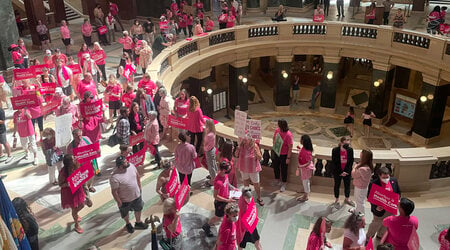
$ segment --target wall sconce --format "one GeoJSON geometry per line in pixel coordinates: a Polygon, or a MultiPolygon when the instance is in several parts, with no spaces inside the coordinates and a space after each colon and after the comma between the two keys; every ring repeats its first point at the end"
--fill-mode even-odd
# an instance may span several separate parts
{"type": "Polygon", "coordinates": [[[282,70],[281,74],[283,78],[287,79],[288,77],[288,73],[284,70],[282,70]]]}
{"type": "Polygon", "coordinates": [[[333,79],[333,71],[328,71],[327,75],[327,79],[329,80],[333,79]]]}
{"type": "Polygon", "coordinates": [[[432,94],[428,94],[427,97],[428,100],[433,100],[434,99],[434,95],[432,94]]]}
{"type": "Polygon", "coordinates": [[[421,96],[420,99],[421,102],[424,103],[427,101],[427,97],[425,96],[421,96]]]}
{"type": "Polygon", "coordinates": [[[240,75],[239,74],[238,79],[242,81],[243,77],[244,76],[240,75]]]}
{"type": "Polygon", "coordinates": [[[201,91],[204,92],[205,92],[206,88],[205,87],[201,87],[201,91]]]}
{"type": "Polygon", "coordinates": [[[242,81],[245,85],[248,81],[249,80],[245,77],[244,78],[243,76],[242,81]]]}
{"type": "Polygon", "coordinates": [[[208,88],[210,89],[206,89],[208,90],[206,91],[208,95],[211,95],[213,91],[211,90],[213,89],[208,88]]]}
{"type": "Polygon", "coordinates": [[[379,87],[380,86],[380,82],[378,81],[374,81],[373,85],[375,86],[373,87],[379,87]]]}

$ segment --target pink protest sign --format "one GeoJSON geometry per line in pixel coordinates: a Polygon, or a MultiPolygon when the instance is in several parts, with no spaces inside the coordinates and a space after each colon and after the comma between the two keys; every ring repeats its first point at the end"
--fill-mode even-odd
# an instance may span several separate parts
{"type": "Polygon", "coordinates": [[[95,143],[75,148],[73,148],[73,153],[75,158],[81,163],[95,159],[101,157],[100,152],[99,143],[98,141],[95,143]]]}
{"type": "Polygon", "coordinates": [[[172,172],[171,176],[167,184],[166,185],[166,190],[170,197],[174,196],[179,186],[179,184],[177,172],[175,168],[172,172]]]}
{"type": "Polygon", "coordinates": [[[43,115],[50,113],[52,111],[56,110],[59,106],[61,102],[60,101],[52,100],[51,101],[46,104],[46,105],[41,107],[41,111],[43,115]]]}
{"type": "Polygon", "coordinates": [[[397,214],[399,199],[399,194],[389,191],[386,190],[380,186],[375,184],[371,185],[371,189],[368,197],[368,201],[371,203],[382,207],[388,212],[395,215],[397,214]]]}
{"type": "Polygon", "coordinates": [[[49,69],[49,68],[48,64],[41,64],[39,65],[33,65],[29,67],[32,68],[33,68],[36,75],[40,75],[43,74],[43,68],[45,68],[49,69]]]}
{"type": "Polygon", "coordinates": [[[252,198],[252,200],[249,204],[246,211],[243,215],[242,222],[251,235],[254,231],[258,223],[258,217],[256,208],[254,200],[252,198]]]}
{"type": "Polygon", "coordinates": [[[145,157],[146,147],[144,146],[145,147],[134,154],[127,157],[126,156],[127,161],[137,166],[143,165],[144,161],[145,161],[145,157]]]}
{"type": "Polygon", "coordinates": [[[66,65],[67,67],[71,69],[73,74],[81,74],[81,68],[79,64],[74,64],[70,65],[66,65]]]}
{"type": "Polygon", "coordinates": [[[94,176],[94,172],[92,166],[89,161],[87,164],[83,164],[80,168],[76,170],[66,179],[68,183],[72,193],[74,193],[87,181],[94,176]]]}
{"type": "Polygon", "coordinates": [[[25,94],[27,95],[22,95],[14,97],[11,97],[11,103],[13,107],[14,111],[15,110],[21,109],[25,107],[30,107],[39,106],[39,102],[36,94],[25,94]]]}
{"type": "Polygon", "coordinates": [[[183,129],[187,129],[187,120],[186,118],[178,117],[172,116],[174,115],[169,115],[168,121],[168,125],[175,128],[183,129]]]}
{"type": "Polygon", "coordinates": [[[144,141],[144,132],[141,132],[136,135],[130,135],[129,138],[129,145],[132,146],[133,146],[144,141]]]}
{"type": "Polygon", "coordinates": [[[185,177],[181,186],[175,195],[176,206],[178,210],[180,210],[184,204],[188,194],[189,194],[190,190],[190,186],[188,184],[187,179],[189,178],[185,177]]]}
{"type": "Polygon", "coordinates": [[[13,72],[15,81],[16,80],[21,80],[33,78],[37,75],[36,74],[34,68],[29,68],[25,69],[14,69],[13,72]]]}
{"type": "Polygon", "coordinates": [[[56,83],[42,83],[40,88],[39,89],[41,93],[41,94],[45,95],[46,94],[54,94],[56,89],[56,83]]]}
{"type": "Polygon", "coordinates": [[[82,117],[86,117],[98,115],[102,115],[102,99],[99,99],[99,100],[91,102],[92,103],[86,103],[80,102],[79,106],[80,112],[82,117]]]}
{"type": "Polygon", "coordinates": [[[368,243],[366,247],[366,250],[374,250],[373,243],[373,242],[372,238],[370,238],[368,243]]]}
{"type": "Polygon", "coordinates": [[[106,34],[108,31],[107,27],[106,26],[105,24],[104,26],[100,26],[98,29],[99,34],[102,35],[106,34]]]}
{"type": "Polygon", "coordinates": [[[313,18],[313,22],[323,22],[324,20],[324,15],[314,15],[313,18]]]}

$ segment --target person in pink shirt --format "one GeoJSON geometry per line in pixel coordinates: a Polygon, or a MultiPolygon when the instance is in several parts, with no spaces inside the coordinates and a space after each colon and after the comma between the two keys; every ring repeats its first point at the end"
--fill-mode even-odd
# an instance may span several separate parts
{"type": "Polygon", "coordinates": [[[161,160],[160,154],[159,153],[158,146],[160,142],[159,129],[159,125],[157,119],[157,112],[155,111],[150,111],[149,114],[149,119],[145,127],[144,135],[146,140],[147,144],[153,146],[154,148],[155,155],[154,156],[154,160],[157,164],[156,168],[160,168],[161,160]]]}
{"type": "Polygon", "coordinates": [[[83,37],[83,38],[88,47],[92,46],[92,38],[91,40],[92,32],[93,30],[91,25],[88,19],[86,18],[85,18],[83,23],[81,26],[81,30],[83,37]]]}
{"type": "Polygon", "coordinates": [[[227,12],[226,10],[222,10],[222,14],[220,15],[219,15],[218,19],[219,25],[219,29],[223,29],[227,27],[227,22],[228,18],[227,16],[227,12]]]}
{"type": "Polygon", "coordinates": [[[20,140],[22,147],[25,151],[25,160],[29,159],[28,158],[28,150],[30,149],[34,157],[33,161],[33,165],[37,165],[37,147],[35,137],[35,133],[33,125],[31,121],[32,117],[28,108],[25,107],[16,111],[13,116],[14,128],[13,137],[16,137],[16,132],[18,132],[20,140]]]}
{"type": "Polygon", "coordinates": [[[194,30],[194,34],[195,36],[199,35],[203,33],[203,29],[199,19],[197,17],[195,21],[196,24],[194,30]]]}
{"type": "Polygon", "coordinates": [[[305,134],[301,136],[300,142],[302,146],[299,153],[298,158],[298,164],[297,171],[300,170],[301,172],[301,176],[304,192],[302,197],[297,198],[297,201],[304,202],[308,201],[311,190],[310,185],[310,180],[312,176],[314,168],[314,164],[312,155],[313,149],[312,142],[310,136],[305,134]]]}
{"type": "Polygon", "coordinates": [[[307,246],[306,250],[322,250],[326,248],[324,247],[331,248],[332,248],[332,246],[330,242],[326,240],[325,233],[329,233],[331,230],[332,222],[325,217],[319,217],[315,223],[308,239],[307,246]],[[325,221],[325,228],[322,228],[322,225],[324,219],[325,221]]]}
{"type": "Polygon", "coordinates": [[[179,11],[178,5],[176,1],[177,0],[172,0],[172,2],[170,6],[170,10],[175,14],[177,14],[179,11]]]}
{"type": "Polygon", "coordinates": [[[65,20],[62,20],[61,22],[60,33],[62,41],[65,46],[66,50],[66,54],[69,55],[70,55],[70,51],[71,39],[70,31],[67,24],[65,20]]]}
{"type": "Polygon", "coordinates": [[[236,19],[234,15],[233,16],[232,11],[229,11],[228,14],[226,24],[226,28],[231,28],[235,26],[236,19]]]}
{"type": "MultiPolygon", "coordinates": [[[[112,2],[110,2],[109,5],[109,11],[110,11],[112,15],[120,26],[122,31],[124,31],[124,29],[119,17],[118,12],[119,12],[119,8],[118,8],[117,4],[116,4],[112,2]]],[[[115,26],[114,24],[115,30],[117,30],[116,24],[115,26]]]]}
{"type": "Polygon", "coordinates": [[[180,217],[179,212],[176,207],[176,203],[174,198],[169,198],[163,201],[163,227],[165,234],[166,242],[170,244],[171,249],[180,249],[182,240],[181,233],[182,230],[180,217]]]}
{"type": "Polygon", "coordinates": [[[183,183],[185,177],[189,178],[188,179],[188,184],[191,185],[191,181],[192,173],[195,167],[194,161],[197,157],[197,152],[196,154],[195,148],[192,144],[186,143],[187,139],[186,140],[186,135],[184,132],[180,132],[178,136],[180,142],[177,146],[174,153],[175,157],[175,162],[176,168],[178,172],[180,183],[183,183]]]}
{"type": "Polygon", "coordinates": [[[78,63],[79,63],[82,68],[84,64],[85,55],[87,54],[90,55],[91,53],[91,52],[87,44],[85,43],[84,42],[80,48],[79,52],[77,53],[78,63]]]}
{"type": "MultiPolygon", "coordinates": [[[[92,116],[81,116],[80,121],[80,127],[82,128],[83,134],[87,136],[92,142],[96,142],[100,140],[101,138],[101,122],[105,122],[103,116],[101,115],[94,115],[92,116]]],[[[96,100],[93,94],[89,91],[85,91],[83,95],[83,100],[79,103],[93,103],[91,102],[97,101],[96,100]]]]}
{"type": "Polygon", "coordinates": [[[205,130],[203,142],[203,147],[206,159],[207,165],[208,170],[210,175],[210,180],[206,184],[206,185],[213,186],[214,180],[216,176],[217,171],[216,154],[216,149],[215,145],[216,133],[215,126],[213,120],[209,119],[205,121],[205,130]]]}
{"type": "Polygon", "coordinates": [[[45,54],[43,58],[43,64],[47,64],[47,66],[52,72],[55,67],[55,65],[52,59],[53,59],[52,53],[51,50],[47,49],[45,52],[45,54]]]}
{"type": "Polygon", "coordinates": [[[219,229],[216,245],[216,250],[234,250],[236,247],[236,222],[238,219],[239,207],[234,203],[230,203],[225,206],[225,211],[226,217],[225,215],[223,219],[221,225],[219,229]]]}
{"type": "Polygon", "coordinates": [[[418,224],[418,220],[416,216],[411,216],[412,212],[414,211],[415,205],[413,201],[407,198],[401,197],[399,205],[399,216],[389,216],[383,220],[383,224],[387,229],[387,237],[385,242],[392,244],[396,250],[406,250],[419,249],[419,239],[417,235],[418,224]]]}
{"type": "Polygon", "coordinates": [[[237,180],[236,169],[234,165],[233,154],[234,151],[233,142],[229,140],[226,140],[222,145],[222,150],[221,148],[219,162],[224,162],[224,161],[230,164],[230,168],[231,168],[230,172],[228,175],[230,184],[236,187],[238,186],[237,180]]]}
{"type": "Polygon", "coordinates": [[[78,109],[76,105],[72,103],[71,104],[70,98],[66,96],[66,97],[63,98],[61,106],[58,107],[55,112],[56,116],[60,116],[66,114],[72,114],[72,130],[79,128],[79,121],[80,117],[78,109]]]}
{"type": "Polygon", "coordinates": [[[440,234],[438,238],[438,240],[440,244],[440,249],[438,250],[450,250],[450,227],[447,229],[443,230],[440,234]]]}
{"type": "MultiPolygon", "coordinates": [[[[39,131],[40,141],[42,141],[42,133],[44,129],[43,126],[43,115],[41,111],[41,108],[43,105],[44,100],[43,100],[42,96],[37,94],[37,89],[35,88],[30,91],[29,93],[36,93],[37,95],[38,103],[39,105],[31,107],[28,107],[28,109],[31,115],[33,127],[34,130],[36,122],[38,125],[39,131]]],[[[28,89],[24,89],[25,91],[28,89]]]]}
{"type": "Polygon", "coordinates": [[[204,24],[204,14],[200,9],[197,13],[197,17],[200,21],[201,26],[205,25],[204,24]]]}
{"type": "Polygon", "coordinates": [[[151,80],[151,77],[149,73],[145,73],[143,76],[143,78],[139,81],[138,86],[138,88],[143,88],[146,94],[151,96],[152,100],[156,93],[157,87],[155,83],[151,80]]]}
{"type": "Polygon", "coordinates": [[[123,37],[119,38],[118,41],[120,43],[123,45],[123,52],[125,52],[129,54],[130,55],[132,55],[132,51],[134,47],[134,44],[132,39],[129,35],[128,31],[123,31],[123,37]]]}
{"type": "Polygon", "coordinates": [[[106,57],[107,57],[105,52],[98,42],[95,42],[94,45],[93,49],[91,53],[91,57],[95,62],[97,65],[101,73],[100,75],[104,82],[105,80],[106,82],[106,74],[105,61],[106,57]]]}
{"type": "MultiPolygon", "coordinates": [[[[238,201],[239,211],[239,218],[236,224],[236,239],[240,250],[246,248],[247,243],[254,243],[256,250],[263,250],[260,242],[260,236],[256,227],[251,234],[246,227],[243,221],[244,216],[247,210],[250,206],[254,206],[254,201],[252,195],[251,189],[248,187],[244,187],[242,190],[242,194],[238,201]]],[[[257,210],[256,211],[256,218],[258,217],[257,210]]]]}
{"type": "Polygon", "coordinates": [[[211,16],[206,16],[205,29],[206,32],[211,32],[213,30],[214,26],[214,21],[209,17],[211,16]]]}
{"type": "Polygon", "coordinates": [[[24,63],[24,56],[20,51],[19,45],[13,44],[9,47],[9,50],[11,50],[11,54],[15,68],[19,68],[21,69],[25,68],[24,63]]]}
{"type": "Polygon", "coordinates": [[[189,15],[187,18],[187,23],[186,21],[187,25],[189,34],[189,37],[192,37],[193,35],[193,30],[192,32],[193,24],[193,20],[194,22],[193,16],[194,15],[190,14],[189,15]]]}
{"type": "Polygon", "coordinates": [[[189,36],[188,35],[187,30],[187,21],[188,17],[186,13],[182,12],[184,13],[179,14],[178,25],[179,29],[178,30],[179,33],[181,33],[181,29],[182,30],[185,37],[189,36]]]}
{"type": "Polygon", "coordinates": [[[198,153],[202,144],[203,136],[203,126],[205,123],[205,119],[203,118],[203,114],[201,109],[200,108],[200,104],[198,100],[195,96],[191,96],[189,100],[189,109],[187,115],[188,122],[187,127],[187,129],[190,134],[191,140],[190,138],[190,143],[194,145],[195,141],[195,138],[197,138],[197,141],[195,145],[196,149],[197,154],[198,153]]]}
{"type": "Polygon", "coordinates": [[[23,55],[23,62],[24,68],[28,68],[29,66],[29,54],[26,48],[26,46],[23,39],[21,38],[19,38],[17,44],[19,48],[20,53],[23,55]]]}
{"type": "Polygon", "coordinates": [[[259,173],[262,169],[261,166],[260,161],[262,157],[259,146],[253,139],[249,138],[242,138],[237,149],[235,154],[238,156],[237,164],[241,174],[243,181],[245,187],[249,187],[251,182],[255,188],[257,196],[257,201],[260,206],[265,205],[261,197],[260,182],[260,177],[259,173]]]}
{"type": "Polygon", "coordinates": [[[224,217],[225,213],[225,206],[230,203],[234,203],[234,199],[230,197],[229,193],[229,189],[234,187],[230,185],[228,178],[228,173],[231,171],[229,163],[225,162],[221,162],[219,166],[219,171],[214,179],[214,194],[213,192],[214,199],[214,203],[215,211],[214,216],[210,218],[208,222],[203,225],[202,228],[204,230],[207,237],[212,237],[213,235],[210,228],[220,221],[220,218],[224,217]]]}
{"type": "Polygon", "coordinates": [[[109,115],[109,121],[111,124],[111,130],[114,126],[113,125],[113,114],[115,118],[117,115],[117,110],[119,110],[121,106],[121,102],[120,101],[122,89],[120,84],[118,82],[114,74],[110,74],[108,84],[106,88],[105,93],[108,97],[109,115]]]}
{"type": "Polygon", "coordinates": [[[133,91],[133,87],[131,86],[127,86],[124,94],[122,94],[121,100],[125,107],[131,108],[131,105],[133,101],[136,97],[136,95],[133,91]]]}
{"type": "Polygon", "coordinates": [[[364,205],[367,194],[368,187],[370,182],[373,171],[373,161],[372,163],[373,156],[372,151],[363,149],[360,154],[360,162],[353,169],[351,175],[353,178],[353,185],[355,186],[354,190],[354,194],[356,206],[354,211],[357,213],[365,213],[365,209],[364,205]]]}
{"type": "Polygon", "coordinates": [[[97,92],[95,83],[92,78],[92,76],[90,73],[86,73],[85,75],[84,73],[84,79],[79,82],[77,88],[77,92],[79,99],[82,99],[86,91],[90,91],[91,94],[95,96],[93,97],[97,97],[97,92]]]}
{"type": "Polygon", "coordinates": [[[167,97],[167,90],[164,88],[159,88],[158,92],[160,97],[160,101],[157,107],[158,112],[159,116],[159,120],[163,128],[162,135],[162,139],[166,139],[168,130],[169,127],[168,122],[168,118],[170,113],[169,102],[169,97],[167,97]]]}
{"type": "MultiPolygon", "coordinates": [[[[169,198],[169,194],[166,188],[166,185],[169,181],[172,174],[174,170],[174,166],[171,161],[167,160],[163,160],[161,166],[162,164],[162,171],[158,176],[157,182],[156,185],[156,193],[159,195],[162,202],[169,198]]],[[[126,147],[131,149],[131,148],[125,145],[126,147]]],[[[127,151],[131,153],[131,150],[127,151]]]]}
{"type": "Polygon", "coordinates": [[[187,95],[187,91],[184,89],[182,89],[179,94],[178,98],[176,98],[174,105],[174,112],[176,117],[179,117],[186,118],[189,106],[189,99],[187,95]]]}
{"type": "MultiPolygon", "coordinates": [[[[64,66],[68,64],[68,58],[65,54],[61,53],[61,51],[58,47],[55,51],[55,54],[52,56],[51,57],[52,62],[47,62],[47,63],[51,69],[55,67],[58,59],[60,59],[64,66]]],[[[44,64],[46,61],[44,56],[44,58],[44,64]]],[[[51,53],[47,53],[47,55],[50,54],[51,56],[51,53]]]]}
{"type": "Polygon", "coordinates": [[[277,186],[277,185],[281,186],[280,188],[280,192],[284,192],[286,187],[287,179],[288,167],[290,162],[291,154],[293,143],[293,138],[292,134],[289,130],[288,124],[286,120],[280,119],[278,122],[278,128],[275,130],[273,138],[273,145],[275,145],[277,134],[279,134],[283,142],[282,147],[281,145],[280,155],[274,154],[273,164],[274,170],[275,179],[272,185],[277,186]],[[281,178],[279,177],[281,172],[281,178]]]}

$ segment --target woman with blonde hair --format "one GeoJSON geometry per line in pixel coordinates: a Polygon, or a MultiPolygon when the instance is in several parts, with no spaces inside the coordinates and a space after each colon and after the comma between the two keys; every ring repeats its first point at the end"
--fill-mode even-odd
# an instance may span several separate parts
{"type": "MultiPolygon", "coordinates": [[[[94,46],[92,51],[91,52],[91,57],[95,62],[100,70],[101,74],[99,75],[102,76],[103,81],[106,81],[106,77],[105,64],[106,54],[105,52],[98,42],[94,42],[94,46]]],[[[99,79],[98,79],[99,81],[101,80],[99,79]]]]}
{"type": "Polygon", "coordinates": [[[356,206],[355,211],[357,213],[365,213],[364,203],[367,196],[368,188],[371,178],[373,171],[373,155],[371,151],[363,149],[360,154],[360,161],[355,167],[352,171],[351,176],[353,177],[354,193],[356,206]]]}
{"type": "Polygon", "coordinates": [[[146,68],[152,63],[153,52],[151,48],[145,40],[142,40],[141,43],[142,44],[140,49],[136,51],[139,56],[139,65],[142,69],[143,74],[147,73],[146,72],[146,68]]]}
{"type": "Polygon", "coordinates": [[[120,84],[117,80],[114,74],[109,74],[108,84],[105,91],[105,98],[108,97],[109,113],[109,121],[111,124],[111,130],[114,126],[113,125],[113,117],[117,116],[116,112],[119,110],[122,105],[120,101],[122,90],[122,88],[120,84]]]}
{"type": "Polygon", "coordinates": [[[361,250],[365,249],[366,238],[366,234],[364,229],[365,227],[365,218],[363,213],[352,213],[345,222],[344,227],[344,234],[343,245],[342,250],[361,250]]]}
{"type": "Polygon", "coordinates": [[[216,154],[216,146],[215,148],[216,140],[216,131],[214,122],[210,119],[208,119],[205,123],[205,129],[203,143],[203,147],[209,172],[211,177],[209,181],[205,184],[213,187],[214,180],[216,176],[217,171],[216,154]]]}
{"type": "Polygon", "coordinates": [[[181,241],[181,230],[182,230],[180,217],[179,212],[176,207],[176,203],[174,198],[169,198],[163,201],[163,228],[166,236],[164,240],[174,249],[180,249],[175,247],[177,246],[180,247],[181,241]]]}
{"type": "Polygon", "coordinates": [[[203,114],[201,108],[200,110],[200,105],[199,101],[195,96],[191,96],[189,100],[189,108],[187,116],[188,123],[187,125],[187,129],[191,138],[190,143],[196,147],[196,152],[199,153],[200,147],[202,145],[203,133],[203,126],[205,123],[205,119],[203,118],[203,114]],[[195,142],[195,138],[197,138],[197,141],[195,145],[195,142]]]}
{"type": "Polygon", "coordinates": [[[167,90],[164,88],[160,88],[158,92],[161,98],[161,99],[157,108],[158,109],[159,117],[161,124],[163,128],[163,132],[162,139],[165,139],[167,135],[168,123],[168,119],[170,112],[169,103],[169,99],[167,96],[167,90]]]}

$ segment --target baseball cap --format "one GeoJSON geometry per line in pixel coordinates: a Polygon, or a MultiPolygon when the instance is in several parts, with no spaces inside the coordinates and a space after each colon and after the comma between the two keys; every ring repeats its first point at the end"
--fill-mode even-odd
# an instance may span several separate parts
{"type": "Polygon", "coordinates": [[[116,158],[116,167],[119,167],[123,165],[126,160],[127,159],[123,156],[118,156],[120,157],[116,158]]]}

